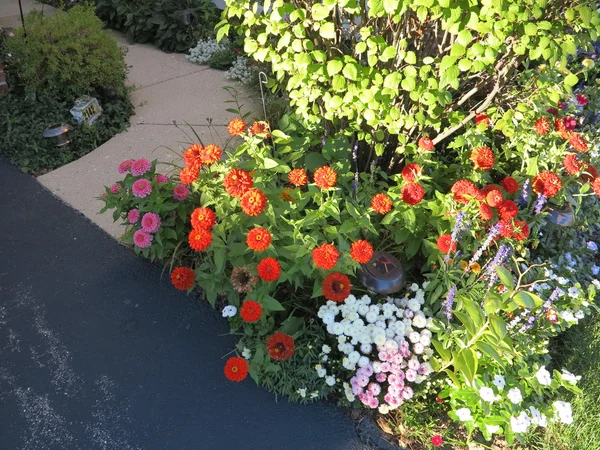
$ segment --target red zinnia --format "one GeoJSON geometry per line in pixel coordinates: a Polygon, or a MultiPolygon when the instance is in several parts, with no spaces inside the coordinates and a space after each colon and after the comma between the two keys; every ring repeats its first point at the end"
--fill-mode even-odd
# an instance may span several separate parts
{"type": "Polygon", "coordinates": [[[249,127],[249,131],[251,135],[257,135],[265,138],[270,136],[270,128],[268,123],[264,121],[258,121],[260,122],[255,122],[249,127]]]}
{"type": "Polygon", "coordinates": [[[334,272],[327,275],[322,284],[322,291],[326,299],[337,302],[342,302],[350,295],[351,287],[350,279],[345,275],[338,272],[334,272]]]}
{"type": "Polygon", "coordinates": [[[562,139],[568,139],[570,132],[567,128],[563,119],[557,118],[555,121],[554,126],[555,130],[559,135],[562,139]]]}
{"type": "Polygon", "coordinates": [[[210,165],[216,162],[221,158],[222,154],[222,149],[218,145],[212,144],[207,145],[207,146],[200,150],[200,159],[203,164],[210,165]]]}
{"type": "Polygon", "coordinates": [[[204,251],[209,247],[212,242],[212,232],[208,229],[194,229],[189,233],[188,240],[190,247],[194,250],[199,252],[204,251]]]}
{"type": "Polygon", "coordinates": [[[505,200],[499,205],[498,210],[499,215],[501,219],[505,220],[509,220],[515,218],[518,214],[518,208],[515,202],[511,200],[505,200]]]}
{"type": "Polygon", "coordinates": [[[411,182],[415,181],[415,177],[420,176],[422,172],[422,168],[419,164],[413,163],[406,165],[402,170],[401,175],[404,179],[405,180],[411,182]]]}
{"type": "Polygon", "coordinates": [[[299,187],[307,185],[308,178],[305,169],[301,168],[296,168],[288,173],[288,178],[291,184],[299,187]]]}
{"type": "Polygon", "coordinates": [[[226,377],[231,381],[236,382],[240,382],[245,379],[248,373],[248,363],[245,358],[239,357],[233,357],[228,359],[225,366],[224,371],[226,377]]]}
{"type": "Polygon", "coordinates": [[[479,208],[480,210],[480,215],[483,220],[489,220],[493,217],[493,213],[491,208],[488,204],[484,203],[481,203],[479,208]]]}
{"type": "Polygon", "coordinates": [[[419,139],[418,143],[418,147],[423,150],[426,151],[431,151],[434,149],[434,145],[432,140],[428,137],[423,137],[419,139]]]}
{"type": "Polygon", "coordinates": [[[487,185],[482,191],[485,195],[485,200],[489,206],[494,208],[499,206],[504,200],[500,189],[493,185],[487,185]]]}
{"type": "Polygon", "coordinates": [[[185,163],[188,168],[193,169],[198,169],[202,166],[200,159],[200,152],[203,148],[197,144],[193,144],[184,152],[183,157],[185,163]]]}
{"type": "Polygon", "coordinates": [[[364,240],[359,240],[352,244],[350,252],[352,259],[361,264],[365,264],[369,262],[373,255],[374,251],[372,245],[368,241],[364,240]]]}
{"type": "Polygon", "coordinates": [[[199,169],[195,167],[185,167],[180,171],[180,175],[179,175],[181,183],[186,185],[190,185],[191,184],[198,179],[199,173],[199,169]]]}
{"type": "Polygon", "coordinates": [[[229,134],[233,136],[237,136],[241,134],[245,130],[246,126],[246,123],[240,118],[233,118],[229,123],[227,127],[229,134]]]}
{"type": "Polygon", "coordinates": [[[477,126],[478,125],[481,123],[483,123],[488,126],[490,125],[490,119],[488,115],[481,113],[483,114],[477,114],[475,117],[475,121],[477,126]]]}
{"type": "Polygon", "coordinates": [[[248,299],[244,301],[240,310],[240,315],[243,321],[250,323],[257,322],[260,318],[262,314],[262,308],[261,304],[253,300],[248,299]]]}
{"type": "Polygon", "coordinates": [[[330,166],[324,166],[317,169],[314,174],[314,180],[316,185],[321,189],[327,189],[332,187],[336,185],[337,179],[337,174],[330,166]]]}
{"type": "Polygon", "coordinates": [[[514,233],[514,229],[512,224],[510,221],[506,220],[500,220],[498,223],[500,233],[503,237],[508,238],[512,237],[514,233]]]}
{"type": "Polygon", "coordinates": [[[336,248],[331,244],[326,243],[312,250],[312,254],[313,260],[316,266],[326,270],[332,269],[336,264],[338,260],[340,254],[336,248]]]}
{"type": "Polygon", "coordinates": [[[551,130],[551,125],[550,121],[546,118],[544,117],[540,117],[542,118],[537,119],[535,123],[535,127],[536,131],[539,135],[544,135],[548,134],[551,130]]]}
{"type": "Polygon", "coordinates": [[[408,182],[402,189],[401,193],[403,201],[408,204],[412,206],[417,205],[424,198],[425,192],[422,186],[417,183],[413,182],[408,182]]]}
{"type": "Polygon", "coordinates": [[[194,286],[195,280],[195,273],[191,268],[187,267],[177,267],[172,271],[171,276],[171,280],[174,287],[179,290],[185,291],[189,289],[194,286]]]}
{"type": "Polygon", "coordinates": [[[193,228],[197,230],[202,229],[212,229],[216,222],[216,216],[214,212],[210,209],[205,207],[199,207],[194,210],[191,215],[191,223],[193,228]]]}
{"type": "Polygon", "coordinates": [[[249,248],[257,252],[266,250],[269,246],[272,241],[272,237],[270,233],[267,229],[263,228],[254,228],[248,232],[246,242],[249,248]]]}
{"type": "Polygon", "coordinates": [[[592,181],[591,186],[595,194],[600,198],[600,177],[597,177],[592,181]]]}
{"type": "Polygon", "coordinates": [[[268,282],[276,281],[279,277],[281,272],[281,267],[279,262],[275,258],[271,257],[267,257],[260,262],[257,267],[258,274],[261,279],[268,282]]]}
{"type": "Polygon", "coordinates": [[[512,194],[516,193],[519,189],[519,185],[517,181],[514,178],[510,177],[505,177],[500,183],[500,184],[504,189],[507,193],[512,194]]]}
{"type": "Polygon", "coordinates": [[[434,435],[433,437],[432,435],[431,441],[434,446],[439,446],[443,445],[444,442],[442,436],[440,435],[434,435]]]}
{"type": "Polygon", "coordinates": [[[240,204],[244,213],[250,216],[257,216],[262,213],[266,206],[268,201],[266,196],[260,189],[252,188],[243,195],[240,200],[240,204]]]}
{"type": "Polygon", "coordinates": [[[438,248],[442,253],[447,254],[456,251],[457,243],[452,241],[452,238],[450,234],[443,234],[437,239],[436,244],[438,248]]]}
{"type": "Polygon", "coordinates": [[[566,171],[571,175],[575,175],[583,169],[584,165],[578,160],[577,155],[573,154],[566,154],[563,160],[563,165],[566,171]]]}
{"type": "Polygon", "coordinates": [[[253,180],[251,175],[247,171],[240,169],[231,169],[224,178],[224,185],[226,192],[234,197],[239,198],[249,190],[253,187],[253,180]]]}
{"type": "Polygon", "coordinates": [[[555,173],[547,171],[543,171],[534,177],[532,183],[532,187],[533,191],[537,194],[543,194],[547,198],[551,198],[555,196],[562,187],[562,183],[559,177],[555,173]]]}
{"type": "Polygon", "coordinates": [[[492,169],[495,161],[494,153],[490,148],[486,147],[476,147],[472,152],[469,159],[473,162],[475,169],[479,169],[485,171],[492,169]]]}
{"type": "Polygon", "coordinates": [[[483,199],[483,195],[479,189],[472,182],[468,180],[459,180],[454,183],[451,189],[451,193],[453,194],[455,200],[460,203],[467,204],[471,199],[481,200],[483,199]]]}
{"type": "Polygon", "coordinates": [[[586,96],[582,94],[578,94],[577,96],[576,94],[576,99],[579,105],[584,106],[585,106],[588,104],[588,100],[586,96]]]}
{"type": "Polygon", "coordinates": [[[512,237],[518,241],[522,241],[526,239],[529,235],[529,228],[528,224],[524,221],[523,221],[518,220],[514,221],[512,237]]]}
{"type": "Polygon", "coordinates": [[[295,348],[295,343],[293,338],[289,335],[285,334],[281,332],[276,332],[268,338],[266,343],[267,351],[271,358],[278,361],[287,360],[293,356],[295,348]]]}
{"type": "Polygon", "coordinates": [[[588,148],[588,145],[584,137],[577,133],[573,132],[569,134],[569,142],[570,144],[575,150],[576,151],[580,153],[587,152],[588,148]]]}
{"type": "Polygon", "coordinates": [[[383,214],[387,214],[392,208],[392,202],[390,198],[385,194],[381,193],[375,195],[372,199],[371,204],[371,208],[378,213],[383,214]]]}

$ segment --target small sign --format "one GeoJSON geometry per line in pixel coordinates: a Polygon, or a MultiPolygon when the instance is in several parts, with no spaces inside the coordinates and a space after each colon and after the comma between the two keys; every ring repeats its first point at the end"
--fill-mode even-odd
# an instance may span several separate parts
{"type": "Polygon", "coordinates": [[[70,111],[74,118],[78,124],[86,123],[89,125],[93,124],[102,114],[102,109],[97,99],[90,97],[83,97],[76,100],[75,104],[70,111]]]}

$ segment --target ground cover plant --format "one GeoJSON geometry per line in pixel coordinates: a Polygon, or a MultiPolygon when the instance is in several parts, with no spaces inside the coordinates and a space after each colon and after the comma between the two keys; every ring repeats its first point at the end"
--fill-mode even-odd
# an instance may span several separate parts
{"type": "Polygon", "coordinates": [[[133,113],[133,106],[129,100],[123,51],[112,36],[103,29],[101,21],[95,16],[93,8],[88,6],[75,6],[67,12],[59,11],[56,15],[44,16],[34,11],[26,16],[27,36],[22,29],[15,30],[13,38],[6,36],[0,43],[1,60],[8,75],[9,93],[0,97],[0,154],[6,157],[26,172],[40,174],[63,165],[88,153],[128,126],[129,118],[133,113]],[[92,96],[98,99],[103,110],[102,116],[92,125],[78,125],[69,112],[76,99],[85,96],[92,96]],[[69,135],[71,142],[69,146],[59,148],[43,136],[44,128],[57,123],[70,124],[73,128],[69,135]]]}
{"type": "MultiPolygon", "coordinates": [[[[545,429],[571,425],[575,419],[570,399],[583,393],[572,360],[553,359],[550,342],[593,312],[597,287],[598,175],[596,49],[589,43],[596,39],[600,19],[592,2],[556,3],[518,1],[508,5],[491,3],[455,5],[445,1],[360,2],[331,0],[324,2],[267,2],[261,13],[246,1],[230,2],[224,15],[235,18],[247,52],[257,61],[271,63],[275,76],[269,85],[285,87],[294,110],[276,123],[247,123],[243,115],[229,123],[228,132],[243,141],[233,149],[198,140],[183,151],[184,168],[162,172],[157,164],[144,159],[124,161],[118,169],[121,178],[105,192],[106,209],[129,227],[128,239],[138,253],[165,262],[175,288],[190,291],[198,286],[207,300],[220,310],[239,339],[236,352],[224,365],[225,376],[234,382],[250,377],[273,391],[303,403],[325,397],[382,414],[389,427],[422,448],[500,442],[513,447],[528,445],[545,429]],[[389,252],[401,261],[409,279],[404,290],[381,296],[362,286],[360,271],[377,259],[378,252],[389,252]]],[[[221,22],[218,35],[229,33],[228,22],[221,22]]]]}

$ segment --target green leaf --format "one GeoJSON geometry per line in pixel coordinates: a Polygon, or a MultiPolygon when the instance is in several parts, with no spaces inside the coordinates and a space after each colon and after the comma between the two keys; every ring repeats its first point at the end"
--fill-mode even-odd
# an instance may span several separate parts
{"type": "Polygon", "coordinates": [[[357,79],[358,73],[357,68],[355,64],[349,63],[351,64],[346,64],[343,69],[343,73],[345,77],[353,81],[357,79]]]}
{"type": "Polygon", "coordinates": [[[482,341],[479,341],[474,344],[480,351],[493,359],[497,362],[502,366],[506,365],[506,363],[495,349],[494,347],[487,343],[482,341]]]}
{"type": "Polygon", "coordinates": [[[472,383],[474,379],[477,372],[478,366],[478,360],[476,355],[474,351],[469,348],[465,348],[456,356],[455,361],[455,366],[463,375],[468,380],[472,383]]]}
{"type": "Polygon", "coordinates": [[[455,43],[451,48],[450,53],[453,56],[460,57],[464,55],[466,50],[464,46],[463,45],[459,43],[455,43]]]}
{"type": "Polygon", "coordinates": [[[320,167],[324,166],[326,163],[326,161],[322,154],[317,152],[312,152],[305,155],[305,165],[308,170],[313,172],[320,167]]]}
{"type": "Polygon", "coordinates": [[[506,335],[507,331],[506,328],[506,324],[500,317],[493,315],[495,316],[490,316],[488,320],[489,320],[490,328],[493,333],[499,341],[502,341],[506,335]]]}
{"type": "Polygon", "coordinates": [[[338,92],[347,90],[346,89],[346,77],[345,79],[343,75],[339,74],[335,75],[332,81],[332,86],[334,91],[338,92]]]}
{"type": "Polygon", "coordinates": [[[412,65],[416,64],[417,60],[416,55],[413,51],[408,51],[405,56],[404,61],[408,64],[412,65]]]}
{"type": "Polygon", "coordinates": [[[343,62],[338,59],[332,59],[334,60],[330,60],[327,64],[327,72],[329,76],[333,76],[337,74],[341,71],[344,66],[343,62]]]}
{"type": "Polygon", "coordinates": [[[577,75],[571,73],[566,77],[565,77],[564,81],[565,85],[569,86],[570,87],[577,85],[577,84],[579,80],[577,76],[577,75]]]}
{"type": "Polygon", "coordinates": [[[533,22],[529,22],[525,24],[524,29],[526,35],[532,36],[537,34],[537,28],[536,24],[532,23],[533,22]]]}
{"type": "Polygon", "coordinates": [[[319,21],[324,19],[328,17],[330,13],[330,9],[325,6],[321,4],[317,3],[312,6],[312,15],[313,19],[319,21]]]}
{"type": "Polygon", "coordinates": [[[406,77],[402,80],[401,85],[402,89],[406,90],[406,91],[410,92],[414,90],[416,86],[416,79],[413,77],[406,77]]]}
{"type": "Polygon", "coordinates": [[[381,61],[385,62],[395,57],[397,53],[397,52],[396,48],[392,46],[388,46],[380,55],[379,58],[381,61]]]}
{"type": "Polygon", "coordinates": [[[334,24],[330,22],[327,22],[322,25],[319,30],[319,34],[325,39],[334,39],[336,38],[336,34],[334,24]]]}
{"type": "Polygon", "coordinates": [[[452,359],[452,355],[450,351],[448,349],[444,348],[442,344],[437,340],[431,338],[431,342],[438,354],[444,362],[448,362],[452,359]]]}
{"type": "Polygon", "coordinates": [[[531,297],[527,292],[523,291],[519,291],[512,299],[515,303],[530,310],[535,308],[535,303],[531,297]]]}
{"type": "Polygon", "coordinates": [[[503,285],[510,290],[513,290],[515,287],[515,285],[512,274],[505,268],[501,266],[496,266],[495,270],[498,275],[499,278],[503,285]]]}
{"type": "Polygon", "coordinates": [[[398,7],[398,1],[396,0],[383,0],[383,7],[385,12],[389,14],[391,14],[395,12],[397,7],[398,7]]]}
{"type": "Polygon", "coordinates": [[[260,300],[260,303],[264,306],[267,311],[282,311],[286,309],[281,305],[281,303],[272,297],[267,295],[260,300]]]}

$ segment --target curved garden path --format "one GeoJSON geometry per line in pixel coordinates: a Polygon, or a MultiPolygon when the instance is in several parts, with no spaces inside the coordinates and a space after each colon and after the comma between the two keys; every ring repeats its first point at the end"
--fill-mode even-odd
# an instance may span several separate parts
{"type": "Polygon", "coordinates": [[[239,92],[241,103],[245,105],[245,111],[257,109],[257,100],[250,98],[240,85],[225,79],[223,72],[189,62],[183,54],[167,54],[150,45],[142,44],[130,44],[122,37],[115,33],[120,44],[127,47],[126,61],[129,67],[129,82],[134,88],[131,97],[137,113],[131,119],[131,126],[127,131],[117,135],[84,157],[38,178],[40,183],[65,202],[82,213],[110,235],[116,238],[122,234],[121,226],[112,222],[112,214],[97,214],[104,204],[96,198],[104,191],[104,185],[109,186],[119,179],[117,165],[125,159],[136,159],[142,157],[174,163],[178,158],[169,148],[180,151],[180,146],[190,141],[183,131],[192,134],[186,123],[192,125],[203,141],[221,143],[221,139],[227,136],[226,125],[235,116],[224,110],[232,106],[223,102],[233,99],[223,86],[234,86],[239,92]],[[209,130],[206,118],[212,118],[213,131],[209,130]]]}

